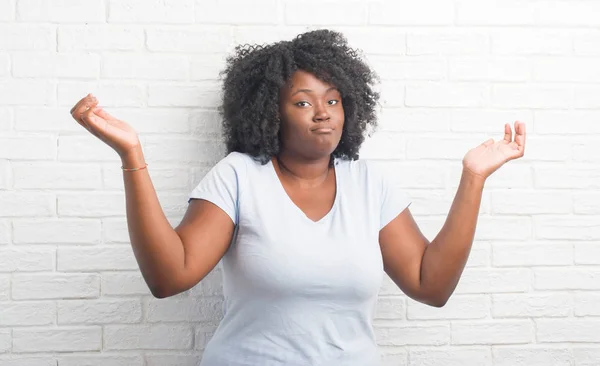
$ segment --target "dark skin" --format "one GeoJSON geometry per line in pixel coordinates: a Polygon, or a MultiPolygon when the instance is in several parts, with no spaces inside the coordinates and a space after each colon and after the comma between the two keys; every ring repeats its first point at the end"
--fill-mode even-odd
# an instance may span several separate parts
{"type": "MultiPolygon", "coordinates": [[[[404,293],[415,300],[434,306],[443,306],[455,289],[468,257],[473,240],[485,180],[504,163],[523,156],[525,144],[525,124],[516,122],[514,140],[510,125],[506,124],[504,138],[498,141],[489,140],[469,151],[463,160],[463,172],[458,190],[447,219],[440,233],[430,242],[423,236],[408,208],[403,211],[380,231],[379,240],[385,271],[404,293]]],[[[227,251],[234,231],[234,224],[226,213],[214,204],[204,200],[192,200],[181,223],[174,230],[163,213],[147,169],[123,172],[125,187],[128,228],[134,253],[142,274],[153,295],[159,298],[169,297],[192,288],[213,269],[227,251]]],[[[333,204],[336,192],[335,170],[330,166],[330,157],[340,140],[344,122],[341,96],[335,87],[318,79],[308,72],[297,71],[281,92],[280,100],[281,130],[281,154],[271,159],[283,187],[294,203],[313,221],[317,221],[328,213],[333,204]]],[[[124,168],[138,168],[146,165],[136,133],[130,126],[97,107],[98,101],[89,94],[71,109],[72,117],[91,133],[113,148],[119,154],[124,168]]]]}

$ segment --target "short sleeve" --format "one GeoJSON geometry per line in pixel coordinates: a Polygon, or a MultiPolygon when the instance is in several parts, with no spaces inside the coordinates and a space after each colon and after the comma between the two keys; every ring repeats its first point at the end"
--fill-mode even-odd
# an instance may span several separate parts
{"type": "Polygon", "coordinates": [[[245,174],[246,164],[243,154],[237,153],[231,153],[219,162],[207,173],[196,187],[190,194],[188,202],[192,199],[204,199],[214,204],[223,210],[231,219],[236,225],[238,224],[239,200],[241,189],[240,185],[245,174]]]}
{"type": "Polygon", "coordinates": [[[377,167],[378,174],[378,178],[380,182],[381,192],[380,198],[381,202],[380,215],[380,230],[382,229],[408,207],[409,207],[411,203],[410,198],[407,193],[395,185],[394,181],[391,177],[389,173],[377,167]]]}

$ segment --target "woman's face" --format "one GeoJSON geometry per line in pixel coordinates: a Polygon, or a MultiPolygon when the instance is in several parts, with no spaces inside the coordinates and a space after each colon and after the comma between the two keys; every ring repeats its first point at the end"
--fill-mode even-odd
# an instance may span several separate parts
{"type": "Polygon", "coordinates": [[[340,92],[332,85],[322,81],[312,74],[302,70],[297,70],[292,76],[288,84],[281,89],[280,96],[281,135],[282,150],[298,155],[302,158],[312,160],[329,156],[336,148],[341,138],[344,122],[344,113],[340,92]]]}

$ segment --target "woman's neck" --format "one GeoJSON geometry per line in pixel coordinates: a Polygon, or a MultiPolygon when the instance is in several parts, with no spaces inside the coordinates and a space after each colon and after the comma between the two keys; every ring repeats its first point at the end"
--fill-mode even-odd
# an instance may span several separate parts
{"type": "Polygon", "coordinates": [[[320,159],[310,160],[296,158],[282,152],[280,155],[275,157],[274,161],[277,165],[281,174],[307,188],[313,187],[322,184],[327,178],[331,167],[330,165],[331,157],[327,156],[320,159]]]}

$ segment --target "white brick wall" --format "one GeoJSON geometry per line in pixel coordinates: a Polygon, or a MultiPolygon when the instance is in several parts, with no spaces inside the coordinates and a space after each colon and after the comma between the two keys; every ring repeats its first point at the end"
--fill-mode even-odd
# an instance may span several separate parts
{"type": "Polygon", "coordinates": [[[223,152],[216,109],[219,96],[217,77],[227,53],[238,43],[260,43],[289,38],[307,29],[328,27],[343,31],[354,46],[360,47],[382,79],[381,128],[363,147],[363,157],[379,160],[413,198],[412,209],[424,233],[432,239],[442,225],[460,176],[460,159],[470,147],[490,137],[501,137],[503,123],[519,119],[528,123],[529,143],[526,157],[499,170],[487,183],[473,251],[456,293],[443,309],[430,308],[406,298],[389,279],[384,282],[375,316],[375,331],[387,366],[501,366],[600,365],[600,30],[600,2],[588,0],[394,0],[309,1],[277,0],[103,0],[0,0],[0,366],[157,366],[196,365],[222,314],[220,274],[217,270],[195,288],[172,299],[156,300],[151,296],[139,272],[128,242],[121,174],[116,155],[72,121],[67,111],[81,96],[93,91],[110,112],[130,122],[140,133],[155,186],[170,221],[176,225],[185,210],[186,196],[223,152]]]}

